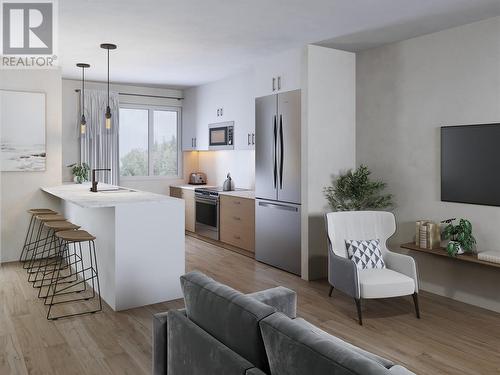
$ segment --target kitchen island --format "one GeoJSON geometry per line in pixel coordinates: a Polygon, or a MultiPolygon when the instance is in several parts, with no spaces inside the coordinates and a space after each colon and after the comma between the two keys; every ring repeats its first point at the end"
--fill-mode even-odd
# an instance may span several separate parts
{"type": "Polygon", "coordinates": [[[181,298],[181,292],[179,278],[185,271],[184,216],[184,203],[181,199],[173,198],[168,196],[108,185],[100,183],[96,193],[90,191],[90,184],[70,184],[53,187],[43,187],[43,191],[59,199],[61,204],[61,213],[70,221],[96,236],[96,246],[101,295],[104,301],[115,311],[181,298]]]}

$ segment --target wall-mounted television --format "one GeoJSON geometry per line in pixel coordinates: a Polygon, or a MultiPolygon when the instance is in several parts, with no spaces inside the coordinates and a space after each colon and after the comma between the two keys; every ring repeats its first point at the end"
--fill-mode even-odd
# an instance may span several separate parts
{"type": "Polygon", "coordinates": [[[492,124],[445,126],[441,127],[441,201],[455,202],[495,206],[500,206],[500,123],[492,124]]]}

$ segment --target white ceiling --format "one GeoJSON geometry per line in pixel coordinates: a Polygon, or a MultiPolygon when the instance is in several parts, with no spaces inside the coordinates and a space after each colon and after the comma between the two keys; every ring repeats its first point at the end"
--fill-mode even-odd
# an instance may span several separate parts
{"type": "Polygon", "coordinates": [[[172,87],[186,87],[214,81],[242,70],[260,57],[309,43],[313,43],[356,51],[500,15],[500,0],[176,0],[60,0],[59,5],[59,54],[64,78],[80,78],[80,71],[74,66],[78,62],[87,62],[93,66],[86,72],[89,80],[106,80],[106,54],[99,46],[103,41],[118,44],[118,49],[111,52],[111,81],[115,82],[172,87]]]}

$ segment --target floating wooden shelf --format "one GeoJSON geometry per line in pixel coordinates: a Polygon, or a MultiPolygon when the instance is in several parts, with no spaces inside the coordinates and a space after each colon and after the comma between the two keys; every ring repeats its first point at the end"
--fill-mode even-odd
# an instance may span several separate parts
{"type": "Polygon", "coordinates": [[[406,249],[435,255],[442,256],[452,259],[468,262],[474,263],[481,264],[492,267],[500,268],[500,264],[491,262],[484,261],[477,258],[477,254],[472,254],[468,253],[459,255],[455,257],[449,256],[444,248],[428,249],[418,247],[415,243],[407,243],[400,245],[400,247],[406,249]]]}

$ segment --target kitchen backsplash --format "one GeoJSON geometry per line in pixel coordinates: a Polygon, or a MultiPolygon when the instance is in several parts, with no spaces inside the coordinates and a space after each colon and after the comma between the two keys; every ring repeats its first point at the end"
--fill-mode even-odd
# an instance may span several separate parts
{"type": "Polygon", "coordinates": [[[206,173],[208,185],[214,185],[221,186],[226,177],[227,173],[230,172],[237,188],[243,188],[254,189],[255,185],[255,150],[222,150],[216,151],[198,152],[198,171],[206,173]]]}

